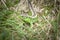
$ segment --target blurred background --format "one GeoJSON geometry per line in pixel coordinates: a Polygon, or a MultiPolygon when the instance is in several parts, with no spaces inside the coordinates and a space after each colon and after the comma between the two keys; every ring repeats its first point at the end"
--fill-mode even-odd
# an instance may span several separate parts
{"type": "Polygon", "coordinates": [[[0,40],[60,40],[60,0],[0,0],[0,40]]]}

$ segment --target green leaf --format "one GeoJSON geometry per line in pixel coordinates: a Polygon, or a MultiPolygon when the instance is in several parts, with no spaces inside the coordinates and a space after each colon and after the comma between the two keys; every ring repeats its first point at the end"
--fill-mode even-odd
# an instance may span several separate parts
{"type": "Polygon", "coordinates": [[[30,18],[26,18],[24,19],[25,21],[30,23],[31,21],[31,19],[30,18]]]}

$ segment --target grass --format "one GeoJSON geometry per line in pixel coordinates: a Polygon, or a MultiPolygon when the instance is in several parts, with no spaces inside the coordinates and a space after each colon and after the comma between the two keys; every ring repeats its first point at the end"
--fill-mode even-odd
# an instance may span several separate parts
{"type": "MultiPolygon", "coordinates": [[[[32,18],[28,18],[28,17],[21,17],[20,15],[18,15],[18,13],[15,13],[13,11],[10,11],[10,10],[5,10],[0,12],[0,29],[2,29],[0,32],[2,32],[0,35],[1,35],[0,40],[8,40],[9,39],[9,40],[22,40],[22,39],[26,39],[26,40],[47,40],[48,39],[48,37],[51,37],[54,36],[53,38],[54,38],[53,40],[55,40],[56,36],[55,36],[56,35],[57,29],[56,27],[57,27],[57,24],[56,24],[58,22],[54,21],[55,19],[52,22],[51,19],[48,18],[46,19],[46,16],[48,16],[49,14],[47,15],[44,14],[44,15],[38,16],[37,18],[33,19],[32,18]],[[50,32],[52,26],[54,31],[54,35],[52,31],[51,34],[52,36],[50,36],[49,32],[50,32]],[[4,32],[1,31],[3,30],[4,32]],[[4,32],[6,32],[5,34],[4,32]],[[47,33],[49,34],[47,35],[47,33]],[[51,25],[49,26],[49,25],[51,25]],[[9,35],[7,36],[7,35],[9,35]],[[7,38],[7,37],[9,37],[7,38]],[[3,14],[2,13],[3,13],[3,14]],[[45,16],[44,16],[45,15],[45,16]],[[48,20],[49,19],[49,20],[48,20]],[[50,20],[50,21],[49,21],[50,20]],[[4,28],[4,29],[3,29],[4,28]],[[49,28],[49,29],[48,29],[49,28]],[[13,33],[14,33],[14,34],[13,33]],[[17,38],[16,38],[17,37],[17,38]],[[4,39],[3,39],[4,38],[4,39]]],[[[49,38],[52,39],[52,38],[49,38]]]]}
{"type": "MultiPolygon", "coordinates": [[[[53,16],[55,15],[52,13],[50,13],[51,8],[49,7],[46,8],[46,7],[45,6],[46,9],[44,11],[42,14],[43,15],[40,15],[37,13],[38,16],[37,17],[33,19],[28,17],[24,17],[20,16],[20,13],[10,10],[5,10],[7,9],[0,11],[0,40],[57,40],[57,30],[58,32],[57,27],[58,27],[57,20],[57,16],[53,16]]],[[[58,16],[58,21],[59,23],[59,18],[60,16],[58,16]]],[[[28,13],[31,14],[30,10],[28,13]]],[[[8,4],[7,3],[7,5],[8,5],[8,4]]]]}

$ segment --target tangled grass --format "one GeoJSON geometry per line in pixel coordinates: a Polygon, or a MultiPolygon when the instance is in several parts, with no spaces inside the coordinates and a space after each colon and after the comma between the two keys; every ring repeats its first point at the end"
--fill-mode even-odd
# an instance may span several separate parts
{"type": "MultiPolygon", "coordinates": [[[[48,6],[47,7],[45,7],[45,10],[40,14],[40,13],[37,13],[38,16],[37,17],[33,19],[33,18],[29,18],[29,17],[23,17],[23,16],[20,16],[20,14],[21,12],[16,12],[11,10],[4,9],[0,11],[0,40],[60,40],[58,35],[59,35],[59,30],[58,27],[59,27],[58,22],[59,22],[59,16],[58,15],[59,15],[59,12],[58,15],[51,12],[52,8],[48,6]],[[57,17],[58,17],[58,18],[57,17]],[[57,19],[58,19],[58,20],[57,19]]],[[[28,12],[29,14],[30,12],[28,12]]]]}

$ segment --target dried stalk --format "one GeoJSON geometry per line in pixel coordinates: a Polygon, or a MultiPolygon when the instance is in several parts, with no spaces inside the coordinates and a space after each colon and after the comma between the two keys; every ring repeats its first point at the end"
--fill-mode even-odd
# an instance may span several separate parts
{"type": "Polygon", "coordinates": [[[1,1],[8,10],[8,8],[6,4],[5,4],[4,0],[1,0],[1,1]]]}
{"type": "Polygon", "coordinates": [[[28,4],[28,6],[32,13],[32,16],[30,16],[27,14],[24,15],[23,13],[21,16],[24,16],[32,18],[36,18],[37,16],[36,12],[34,10],[30,0],[26,0],[28,4]]]}

